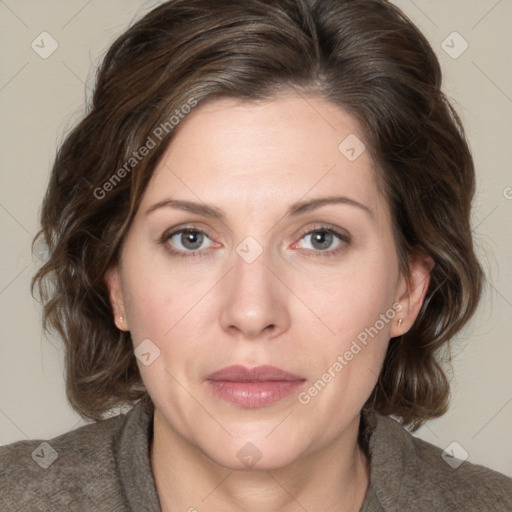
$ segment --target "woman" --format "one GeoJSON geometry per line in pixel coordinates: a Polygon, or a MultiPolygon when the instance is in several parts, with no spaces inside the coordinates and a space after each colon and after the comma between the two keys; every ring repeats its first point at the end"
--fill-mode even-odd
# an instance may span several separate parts
{"type": "Polygon", "coordinates": [[[398,9],[384,0],[246,0],[171,0],[152,11],[113,43],[99,72],[91,111],[66,139],[57,156],[41,215],[42,231],[51,256],[34,278],[44,300],[45,325],[58,331],[66,346],[67,395],[76,412],[96,422],[46,442],[21,442],[2,448],[1,510],[270,511],[512,510],[512,480],[483,466],[448,464],[440,449],[413,437],[391,415],[413,429],[447,411],[449,387],[438,354],[473,315],[481,293],[482,271],[474,253],[469,220],[475,172],[461,122],[440,89],[441,74],[438,62],[426,39],[398,9]],[[103,415],[119,404],[136,404],[128,413],[105,420],[103,415]]]}

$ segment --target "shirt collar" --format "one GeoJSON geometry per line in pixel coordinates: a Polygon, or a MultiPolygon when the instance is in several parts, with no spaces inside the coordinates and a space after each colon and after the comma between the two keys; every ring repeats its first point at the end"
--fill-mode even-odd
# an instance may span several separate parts
{"type": "Polygon", "coordinates": [[[148,393],[128,412],[118,439],[115,440],[115,455],[120,476],[122,490],[130,510],[134,512],[155,512],[161,510],[151,467],[150,456],[150,451],[153,434],[153,417],[154,407],[148,393]]]}
{"type": "Polygon", "coordinates": [[[376,511],[389,512],[401,509],[400,499],[405,486],[417,480],[418,470],[418,462],[414,455],[415,449],[412,435],[396,420],[391,417],[375,414],[376,423],[369,440],[369,447],[371,466],[369,495],[373,494],[374,498],[367,496],[368,500],[374,500],[380,507],[368,508],[370,512],[376,511]]]}

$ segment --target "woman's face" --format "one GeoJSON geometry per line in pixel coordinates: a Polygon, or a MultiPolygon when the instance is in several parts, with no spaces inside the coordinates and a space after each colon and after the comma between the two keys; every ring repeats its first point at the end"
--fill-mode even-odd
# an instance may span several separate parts
{"type": "Polygon", "coordinates": [[[116,313],[117,326],[131,332],[142,378],[156,407],[155,418],[169,431],[225,467],[278,468],[328,448],[345,434],[357,430],[359,412],[376,383],[390,337],[406,331],[417,311],[407,304],[407,286],[399,271],[388,205],[378,192],[369,152],[363,147],[364,137],[354,118],[322,99],[289,94],[270,101],[251,103],[222,98],[199,105],[182,121],[173,140],[156,169],[123,245],[120,265],[106,275],[116,313]]]}

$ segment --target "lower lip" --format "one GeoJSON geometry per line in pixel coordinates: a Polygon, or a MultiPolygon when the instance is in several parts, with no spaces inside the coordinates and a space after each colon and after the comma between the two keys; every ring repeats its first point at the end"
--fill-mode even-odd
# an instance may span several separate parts
{"type": "Polygon", "coordinates": [[[208,383],[216,395],[225,400],[239,406],[253,408],[264,407],[277,402],[295,392],[303,386],[304,381],[274,381],[252,382],[214,381],[209,380],[208,383]]]}

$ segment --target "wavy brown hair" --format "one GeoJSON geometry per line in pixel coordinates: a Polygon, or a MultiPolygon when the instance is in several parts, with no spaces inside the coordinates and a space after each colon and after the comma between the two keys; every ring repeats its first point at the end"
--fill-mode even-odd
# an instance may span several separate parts
{"type": "Polygon", "coordinates": [[[282,90],[318,96],[341,107],[361,123],[376,170],[378,183],[391,208],[394,234],[401,272],[408,276],[408,256],[420,249],[434,259],[427,295],[415,323],[407,333],[391,340],[379,380],[366,406],[377,413],[397,415],[414,428],[447,410],[449,387],[439,352],[473,315],[481,295],[482,271],[474,253],[470,223],[470,209],[475,187],[474,166],[461,121],[441,89],[442,76],[438,60],[424,36],[398,8],[384,0],[171,0],[151,11],[119,37],[109,49],[98,72],[92,103],[84,119],[71,131],[57,153],[41,213],[41,236],[48,247],[49,258],[33,278],[32,293],[36,283],[44,306],[44,328],[58,333],[65,343],[67,396],[73,408],[85,418],[97,420],[114,405],[131,404],[146,393],[138,370],[129,333],[116,329],[104,275],[118,260],[121,245],[157,163],[175,133],[175,128],[192,107],[210,98],[231,97],[249,101],[275,98],[282,90]]]}

